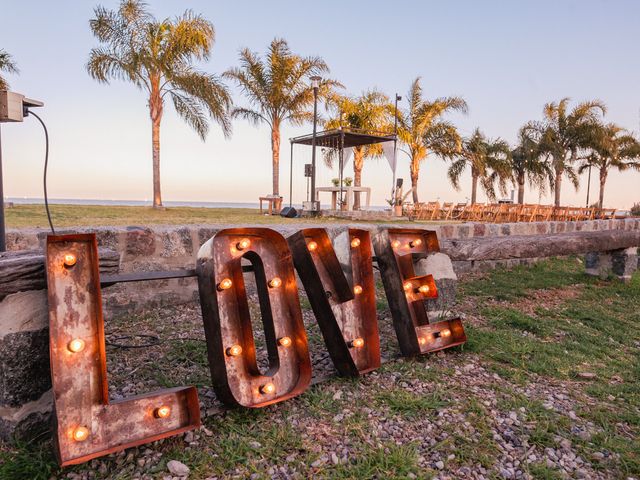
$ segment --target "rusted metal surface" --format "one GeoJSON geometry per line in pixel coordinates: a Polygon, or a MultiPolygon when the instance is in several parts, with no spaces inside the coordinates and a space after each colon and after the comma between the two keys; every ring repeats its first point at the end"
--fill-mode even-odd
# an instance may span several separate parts
{"type": "Polygon", "coordinates": [[[371,242],[369,232],[365,230],[351,229],[338,236],[336,240],[339,258],[325,229],[314,228],[301,230],[288,238],[297,272],[301,279],[323,336],[328,351],[339,374],[346,376],[357,376],[380,367],[380,346],[375,299],[375,284],[373,275],[371,242]]]}
{"type": "Polygon", "coordinates": [[[416,261],[427,256],[431,253],[440,251],[436,232],[418,229],[379,229],[373,239],[375,253],[393,320],[394,326],[402,353],[407,356],[436,351],[462,344],[467,341],[461,321],[457,319],[432,323],[428,316],[425,299],[437,298],[437,287],[432,275],[416,276],[414,266],[416,261]]]}
{"type": "Polygon", "coordinates": [[[96,238],[94,234],[51,236],[47,237],[46,263],[50,320],[50,351],[55,417],[54,443],[57,457],[62,466],[86,462],[90,459],[187,431],[200,426],[200,414],[197,391],[194,387],[182,387],[164,390],[111,403],[108,396],[105,342],[96,238]],[[157,415],[160,408],[166,415],[157,415]]]}
{"type": "Polygon", "coordinates": [[[311,378],[311,365],[306,334],[303,323],[291,253],[284,237],[269,228],[238,228],[221,230],[202,246],[198,254],[197,268],[200,297],[213,387],[219,399],[228,404],[249,407],[261,407],[285,400],[300,394],[309,386],[311,378]],[[256,359],[256,350],[241,263],[244,259],[250,261],[254,271],[270,366],[263,376],[259,370],[256,359]],[[291,341],[287,346],[280,343],[285,337],[291,341]],[[279,286],[269,286],[276,279],[280,280],[279,286]]]}

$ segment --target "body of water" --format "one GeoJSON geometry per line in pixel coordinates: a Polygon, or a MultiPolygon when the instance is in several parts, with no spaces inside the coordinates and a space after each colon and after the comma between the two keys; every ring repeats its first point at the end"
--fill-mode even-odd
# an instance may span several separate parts
{"type": "MultiPolygon", "coordinates": [[[[130,200],[113,200],[91,199],[49,199],[49,204],[52,205],[58,204],[63,205],[87,205],[110,206],[152,206],[152,201],[130,200]]],[[[259,203],[243,202],[209,202],[187,201],[164,201],[163,205],[167,207],[184,207],[207,208],[235,208],[258,209],[259,203]]],[[[17,205],[21,204],[26,205],[35,205],[44,204],[44,198],[14,198],[10,197],[5,200],[11,202],[17,205]]],[[[370,210],[380,211],[389,207],[375,206],[371,206],[370,210]]],[[[293,204],[294,208],[301,209],[302,205],[293,204]]],[[[329,208],[329,204],[321,206],[323,208],[329,208]]],[[[282,206],[289,206],[286,202],[282,206]]],[[[262,206],[266,206],[265,202],[262,206]]]]}

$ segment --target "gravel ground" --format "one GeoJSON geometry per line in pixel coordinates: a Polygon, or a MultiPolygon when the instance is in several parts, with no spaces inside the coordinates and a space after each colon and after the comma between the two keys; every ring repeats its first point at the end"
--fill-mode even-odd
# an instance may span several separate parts
{"type": "MultiPolygon", "coordinates": [[[[202,407],[203,425],[199,430],[102,458],[57,474],[51,478],[92,479],[276,478],[281,479],[332,478],[381,478],[492,479],[577,478],[586,479],[635,478],[621,473],[619,454],[609,449],[584,449],[584,445],[599,445],[593,440],[607,434],[603,426],[578,413],[601,402],[586,394],[584,388],[594,377],[588,371],[566,381],[528,372],[526,378],[506,374],[480,352],[460,348],[412,359],[401,359],[387,308],[379,304],[379,323],[384,366],[356,380],[337,379],[314,318],[301,291],[304,319],[308,334],[315,380],[326,379],[295,399],[257,411],[224,410],[211,390],[199,304],[191,304],[145,312],[141,315],[106,321],[107,340],[123,335],[147,333],[159,336],[159,345],[135,350],[108,346],[108,368],[111,398],[117,399],[176,385],[197,384],[202,407]]],[[[536,290],[536,295],[510,302],[510,307],[532,315],[541,301],[550,309],[579,296],[582,286],[536,290]]],[[[484,328],[487,322],[475,297],[466,296],[458,308],[468,329],[484,328]]],[[[630,442],[636,442],[633,429],[621,420],[619,428],[630,442]]],[[[609,394],[603,406],[615,410],[619,397],[609,394]]],[[[259,357],[266,358],[260,331],[256,335],[259,357]]],[[[256,295],[251,293],[252,317],[259,317],[256,295]]],[[[505,303],[489,299],[483,306],[505,303]]]]}

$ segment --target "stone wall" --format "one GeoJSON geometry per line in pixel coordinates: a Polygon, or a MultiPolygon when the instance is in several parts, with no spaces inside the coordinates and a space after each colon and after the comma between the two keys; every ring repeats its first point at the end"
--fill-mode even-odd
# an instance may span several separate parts
{"type": "MultiPolygon", "coordinates": [[[[229,226],[223,225],[189,225],[191,226],[110,227],[79,228],[72,232],[96,232],[100,245],[121,253],[121,272],[164,270],[194,268],[198,249],[202,244],[219,230],[229,226]]],[[[425,223],[405,224],[368,224],[330,225],[326,227],[332,237],[347,227],[362,228],[371,230],[386,226],[393,228],[414,226],[437,231],[440,240],[515,235],[536,235],[554,233],[619,229],[625,230],[640,230],[640,218],[570,222],[508,223],[503,224],[467,223],[434,225],[425,223]]],[[[187,302],[197,299],[197,285],[194,278],[150,281],[133,284],[121,284],[106,288],[104,292],[105,312],[107,316],[127,313],[142,308],[187,302]]],[[[20,230],[9,230],[7,243],[10,250],[43,248],[47,230],[20,230]]],[[[453,262],[456,273],[493,268],[497,265],[514,265],[533,262],[538,259],[511,259],[503,261],[477,262],[453,262]]],[[[258,227],[269,227],[281,232],[285,237],[304,227],[318,227],[318,224],[307,224],[302,219],[300,223],[288,223],[284,225],[254,225],[258,227]]],[[[57,233],[72,233],[61,230],[57,233]]]]}

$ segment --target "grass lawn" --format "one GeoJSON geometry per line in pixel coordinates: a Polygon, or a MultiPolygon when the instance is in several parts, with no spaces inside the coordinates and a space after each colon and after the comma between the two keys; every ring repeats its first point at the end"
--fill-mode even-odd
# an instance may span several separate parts
{"type": "MultiPolygon", "coordinates": [[[[316,223],[328,224],[335,223],[349,223],[348,220],[324,217],[320,219],[286,219],[279,216],[260,215],[259,210],[240,208],[210,208],[172,207],[162,210],[155,209],[151,207],[129,206],[61,205],[50,205],[53,223],[55,227],[89,226],[153,224],[235,224],[316,223]]],[[[33,227],[48,228],[48,222],[44,205],[16,205],[6,210],[6,222],[8,228],[20,228],[33,227]]]]}
{"type": "MultiPolygon", "coordinates": [[[[468,277],[461,282],[459,310],[467,327],[468,344],[452,351],[410,359],[399,359],[385,303],[379,302],[381,339],[387,361],[380,369],[357,380],[335,378],[313,387],[295,399],[257,411],[230,410],[222,415],[205,415],[203,429],[61,471],[54,464],[49,441],[14,447],[0,445],[0,479],[94,478],[99,479],[164,479],[168,460],[179,460],[191,469],[190,479],[221,478],[292,478],[363,479],[463,478],[598,479],[640,477],[640,273],[627,285],[614,280],[591,279],[583,274],[584,266],[577,257],[468,277]]],[[[158,352],[139,352],[136,362],[114,352],[109,371],[114,393],[131,384],[145,391],[190,380],[200,387],[201,402],[210,398],[204,344],[195,337],[200,322],[196,305],[175,310],[152,312],[145,316],[107,322],[107,329],[121,333],[146,331],[147,326],[155,325],[164,341],[158,352]]],[[[321,340],[310,330],[310,342],[321,349],[321,340]]]]}

